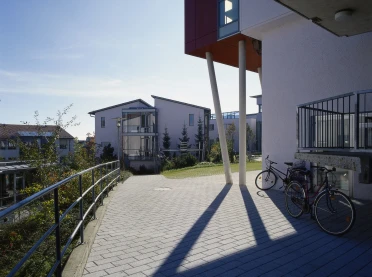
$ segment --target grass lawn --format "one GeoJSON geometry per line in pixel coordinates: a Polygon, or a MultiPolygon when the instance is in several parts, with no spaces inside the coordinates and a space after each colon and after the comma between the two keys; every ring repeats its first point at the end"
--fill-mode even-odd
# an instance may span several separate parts
{"type": "MultiPolygon", "coordinates": [[[[209,176],[213,175],[224,174],[223,164],[218,164],[211,166],[197,166],[185,168],[166,171],[163,171],[161,174],[166,177],[172,179],[181,179],[191,177],[209,176]]],[[[261,170],[262,168],[262,162],[247,162],[246,171],[261,170]]],[[[231,164],[231,168],[232,172],[239,172],[239,163],[235,163],[231,164]]]]}

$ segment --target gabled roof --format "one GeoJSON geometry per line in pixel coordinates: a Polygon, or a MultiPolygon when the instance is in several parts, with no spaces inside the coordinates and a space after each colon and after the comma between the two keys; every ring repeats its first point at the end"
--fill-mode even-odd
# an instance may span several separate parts
{"type": "Polygon", "coordinates": [[[210,108],[208,108],[204,107],[191,104],[187,103],[174,100],[161,97],[153,95],[150,96],[154,98],[154,99],[158,99],[167,101],[183,105],[185,105],[197,108],[208,110],[210,111],[210,108]]]}
{"type": "MultiPolygon", "coordinates": [[[[58,126],[54,125],[42,125],[38,126],[38,125],[5,124],[0,124],[0,139],[6,139],[16,137],[23,137],[28,136],[26,137],[45,136],[50,136],[57,131],[58,126]]],[[[63,129],[59,130],[59,138],[74,139],[73,136],[63,129]]]]}
{"type": "Polygon", "coordinates": [[[94,115],[95,115],[95,113],[110,109],[118,107],[136,102],[140,102],[145,105],[149,107],[149,108],[153,108],[153,106],[152,106],[146,102],[141,99],[138,99],[134,100],[127,102],[111,106],[97,110],[92,111],[87,114],[94,115]]]}

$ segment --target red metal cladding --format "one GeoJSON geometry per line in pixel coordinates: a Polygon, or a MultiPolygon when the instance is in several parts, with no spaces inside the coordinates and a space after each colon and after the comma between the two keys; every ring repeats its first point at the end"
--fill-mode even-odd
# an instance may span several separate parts
{"type": "Polygon", "coordinates": [[[257,72],[257,68],[261,66],[261,56],[257,54],[252,45],[252,39],[246,36],[239,34],[234,35],[218,41],[218,25],[217,18],[218,0],[185,0],[185,53],[196,57],[205,58],[205,53],[208,51],[213,54],[214,61],[228,65],[238,67],[238,43],[241,39],[246,41],[247,61],[247,70],[257,72]]]}

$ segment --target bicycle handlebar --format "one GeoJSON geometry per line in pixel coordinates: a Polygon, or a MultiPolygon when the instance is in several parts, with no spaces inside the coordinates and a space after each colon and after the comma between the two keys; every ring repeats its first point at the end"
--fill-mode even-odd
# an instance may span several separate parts
{"type": "Polygon", "coordinates": [[[270,160],[269,159],[269,155],[267,155],[266,160],[270,162],[270,164],[277,164],[277,163],[270,160]]]}

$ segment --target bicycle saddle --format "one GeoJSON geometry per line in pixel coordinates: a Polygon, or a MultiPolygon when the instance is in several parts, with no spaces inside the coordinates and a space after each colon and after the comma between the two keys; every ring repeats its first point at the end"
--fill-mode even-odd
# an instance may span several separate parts
{"type": "Polygon", "coordinates": [[[289,166],[293,166],[293,162],[285,162],[283,163],[289,166]]]}

